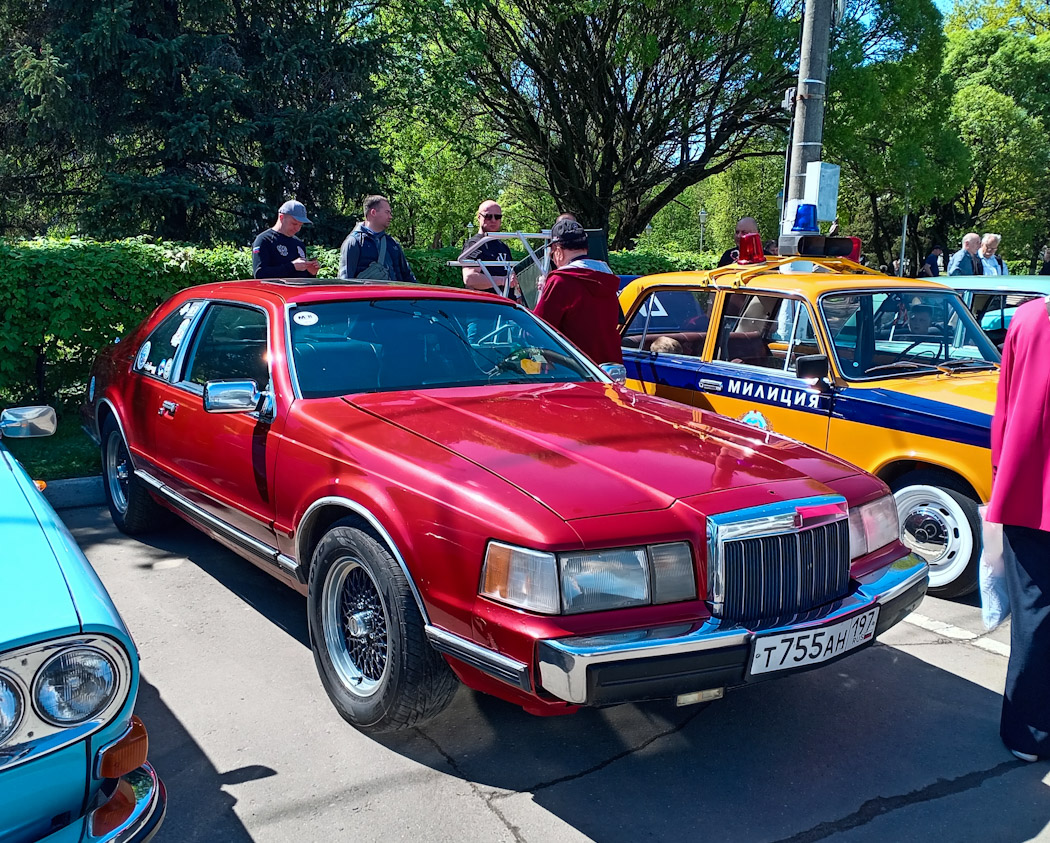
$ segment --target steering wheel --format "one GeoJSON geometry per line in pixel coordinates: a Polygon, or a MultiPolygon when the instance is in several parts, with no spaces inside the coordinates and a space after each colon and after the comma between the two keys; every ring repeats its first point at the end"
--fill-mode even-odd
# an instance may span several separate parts
{"type": "MultiPolygon", "coordinates": [[[[944,345],[946,353],[944,357],[948,357],[947,350],[947,344],[943,337],[939,337],[921,338],[917,339],[912,342],[904,349],[900,353],[896,355],[892,361],[894,364],[899,362],[913,349],[919,345],[930,342],[931,338],[936,340],[938,349],[944,345]]],[[[931,357],[936,357],[938,352],[935,351],[930,354],[931,357]]]]}

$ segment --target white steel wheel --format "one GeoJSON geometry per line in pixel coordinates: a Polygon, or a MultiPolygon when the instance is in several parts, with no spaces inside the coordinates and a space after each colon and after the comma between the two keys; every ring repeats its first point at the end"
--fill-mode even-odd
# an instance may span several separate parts
{"type": "Polygon", "coordinates": [[[957,597],[971,592],[976,586],[976,572],[980,549],[980,542],[977,530],[980,525],[976,502],[953,490],[931,485],[905,485],[894,492],[900,520],[902,541],[908,549],[927,562],[930,568],[930,592],[943,597],[957,597]]]}

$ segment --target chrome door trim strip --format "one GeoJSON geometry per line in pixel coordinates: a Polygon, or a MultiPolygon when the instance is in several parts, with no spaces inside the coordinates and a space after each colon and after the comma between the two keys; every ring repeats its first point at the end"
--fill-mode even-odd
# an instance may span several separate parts
{"type": "Polygon", "coordinates": [[[162,496],[185,515],[220,534],[238,546],[266,563],[294,576],[300,583],[304,583],[299,568],[291,558],[279,553],[277,549],[247,534],[201,508],[145,471],[136,469],[135,475],[151,486],[153,490],[162,496]]]}

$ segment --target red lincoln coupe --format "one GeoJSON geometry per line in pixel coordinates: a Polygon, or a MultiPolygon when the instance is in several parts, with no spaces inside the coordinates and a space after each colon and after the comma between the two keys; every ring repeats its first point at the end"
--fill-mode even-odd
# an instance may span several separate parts
{"type": "Polygon", "coordinates": [[[93,368],[84,420],[101,445],[106,494],[116,526],[128,534],[144,533],[169,509],[307,596],[310,636],[321,681],[341,715],[360,729],[378,732],[410,727],[442,711],[460,681],[541,714],[569,713],[579,707],[670,697],[683,704],[721,697],[725,689],[820,665],[862,648],[916,607],[927,589],[927,567],[900,544],[895,501],[880,480],[820,451],[725,418],[626,389],[527,310],[485,293],[419,286],[280,280],[219,283],[180,291],[121,342],[103,350],[93,368]]]}

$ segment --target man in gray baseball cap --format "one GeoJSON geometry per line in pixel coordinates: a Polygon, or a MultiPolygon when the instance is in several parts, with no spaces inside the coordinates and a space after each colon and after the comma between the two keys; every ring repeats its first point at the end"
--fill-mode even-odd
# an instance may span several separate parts
{"type": "Polygon", "coordinates": [[[311,224],[303,204],[295,200],[288,200],[280,207],[276,224],[258,235],[253,244],[252,254],[254,278],[315,277],[319,270],[319,261],[307,259],[305,245],[296,235],[304,224],[311,224]]]}

